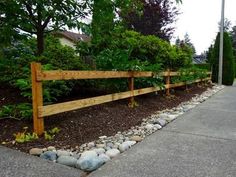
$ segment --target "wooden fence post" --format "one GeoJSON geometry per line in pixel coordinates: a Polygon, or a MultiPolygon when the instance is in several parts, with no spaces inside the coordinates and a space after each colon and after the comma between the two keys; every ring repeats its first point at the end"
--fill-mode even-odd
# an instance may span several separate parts
{"type": "Polygon", "coordinates": [[[34,132],[38,134],[38,135],[42,135],[44,131],[44,121],[43,117],[39,117],[38,111],[38,107],[41,106],[43,106],[43,101],[42,86],[42,82],[37,80],[37,72],[41,72],[41,65],[40,63],[32,62],[31,65],[31,70],[32,88],[32,96],[33,114],[33,118],[34,132]]]}
{"type": "Polygon", "coordinates": [[[134,98],[134,80],[133,73],[132,71],[131,77],[129,79],[129,90],[131,91],[132,97],[130,97],[129,101],[129,105],[132,109],[133,108],[135,103],[134,98]]]}
{"type": "Polygon", "coordinates": [[[167,86],[166,91],[166,95],[169,96],[170,96],[170,87],[169,89],[170,85],[170,69],[167,69],[167,73],[168,73],[166,77],[166,88],[167,86]]]}

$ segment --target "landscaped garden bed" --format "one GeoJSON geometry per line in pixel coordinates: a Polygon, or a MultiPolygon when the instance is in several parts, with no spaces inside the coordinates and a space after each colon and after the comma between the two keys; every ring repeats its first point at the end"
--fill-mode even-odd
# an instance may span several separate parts
{"type": "MultiPolygon", "coordinates": [[[[26,44],[22,48],[30,55],[26,56],[14,49],[21,47],[7,48],[4,54],[5,60],[0,66],[4,77],[0,79],[1,83],[8,85],[0,88],[1,97],[0,108],[0,124],[1,128],[0,143],[5,146],[38,156],[42,158],[73,167],[86,171],[93,171],[112,158],[128,149],[135,144],[141,141],[147,136],[161,129],[168,123],[206,99],[217,91],[218,87],[213,90],[206,90],[212,87],[212,84],[205,85],[211,78],[211,73],[206,70],[199,69],[191,64],[191,50],[182,46],[172,46],[168,43],[164,42],[153,36],[139,38],[139,33],[126,31],[124,39],[119,39],[129,46],[130,38],[137,39],[137,44],[142,44],[141,48],[151,44],[155,47],[155,55],[148,57],[150,61],[143,57],[147,53],[129,53],[129,48],[117,50],[118,42],[110,49],[105,49],[98,53],[93,54],[92,58],[96,63],[96,70],[86,65],[79,58],[75,51],[61,45],[49,37],[47,51],[40,57],[36,57],[26,44]],[[162,46],[167,49],[160,55],[158,46],[162,46]],[[56,50],[59,55],[54,55],[56,50]],[[204,92],[205,96],[199,96],[204,92]],[[31,62],[31,71],[29,66],[31,62]]],[[[140,46],[133,46],[139,50],[140,46]]],[[[146,52],[151,50],[147,48],[146,52]]]]}
{"type": "Polygon", "coordinates": [[[132,146],[141,141],[147,136],[161,129],[167,124],[174,120],[185,112],[193,108],[223,88],[218,86],[206,85],[200,87],[195,84],[190,86],[187,90],[180,88],[173,90],[171,96],[167,97],[160,92],[155,94],[151,94],[135,97],[140,106],[131,109],[127,105],[127,100],[118,101],[95,106],[71,112],[56,115],[47,118],[46,130],[61,130],[50,140],[45,140],[45,136],[30,142],[22,143],[16,142],[13,135],[17,132],[22,132],[32,131],[32,122],[22,121],[18,121],[10,119],[4,119],[0,121],[0,126],[3,127],[3,132],[0,137],[1,142],[6,146],[35,155],[39,156],[44,159],[50,160],[55,162],[80,169],[89,172],[95,170],[108,161],[123,152],[127,150],[132,146]]]}
{"type": "MultiPolygon", "coordinates": [[[[31,142],[23,143],[16,143],[14,133],[23,132],[25,127],[28,127],[26,132],[32,132],[32,120],[22,120],[20,121],[12,119],[4,119],[0,120],[1,131],[0,140],[6,146],[26,152],[27,152],[34,147],[43,147],[54,146],[58,148],[69,149],[76,151],[81,144],[95,140],[100,136],[104,135],[109,136],[116,134],[119,131],[124,131],[134,126],[141,124],[142,120],[143,119],[153,114],[157,111],[173,108],[181,103],[189,100],[197,94],[200,94],[206,90],[211,85],[199,87],[195,85],[192,85],[187,92],[184,87],[173,90],[171,97],[167,98],[162,92],[145,95],[134,98],[138,104],[138,106],[134,108],[130,108],[127,106],[128,102],[127,100],[122,100],[104,104],[73,111],[52,116],[45,119],[46,131],[56,127],[60,129],[60,132],[51,140],[45,140],[43,136],[31,142]]],[[[17,101],[21,97],[12,94],[6,95],[9,92],[5,91],[6,94],[2,94],[1,100],[13,100],[17,101]]],[[[76,94],[74,98],[81,98],[80,94],[76,94]]],[[[67,98],[63,99],[67,101],[67,98]]],[[[2,88],[1,92],[3,92],[2,88]]]]}

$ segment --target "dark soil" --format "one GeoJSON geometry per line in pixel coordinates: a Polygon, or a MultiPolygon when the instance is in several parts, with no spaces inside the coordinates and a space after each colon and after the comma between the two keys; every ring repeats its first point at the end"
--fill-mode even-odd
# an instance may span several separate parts
{"type": "Polygon", "coordinates": [[[4,106],[2,105],[15,104],[24,102],[28,102],[28,100],[24,98],[20,95],[20,90],[15,89],[10,87],[11,86],[3,85],[1,82],[0,84],[0,107],[4,106]]]}
{"type": "MultiPolygon", "coordinates": [[[[156,111],[174,107],[185,101],[189,100],[197,94],[200,94],[205,91],[208,87],[197,87],[196,85],[192,85],[188,92],[182,88],[175,89],[175,91],[172,90],[172,94],[171,98],[166,98],[163,93],[153,94],[149,94],[137,97],[135,99],[139,106],[134,108],[129,108],[127,105],[127,99],[104,104],[99,105],[56,115],[45,118],[45,129],[48,130],[57,127],[61,130],[59,134],[56,135],[54,139],[50,141],[46,140],[42,137],[35,141],[21,144],[13,144],[14,136],[12,135],[18,132],[23,132],[23,127],[28,127],[28,132],[32,132],[32,121],[20,121],[9,119],[4,119],[0,120],[0,142],[8,142],[4,145],[11,148],[26,152],[33,147],[46,147],[51,145],[59,148],[73,148],[82,144],[88,142],[98,139],[98,137],[103,135],[110,136],[115,134],[119,131],[123,131],[128,129],[133,126],[141,124],[143,118],[145,118],[156,112],[156,111]]],[[[5,90],[4,96],[6,97],[3,101],[1,96],[1,104],[11,103],[16,98],[7,98],[7,96],[11,96],[16,97],[15,93],[5,90]]],[[[3,90],[0,90],[2,96],[3,90]]],[[[67,100],[68,98],[63,99],[67,100]]]]}

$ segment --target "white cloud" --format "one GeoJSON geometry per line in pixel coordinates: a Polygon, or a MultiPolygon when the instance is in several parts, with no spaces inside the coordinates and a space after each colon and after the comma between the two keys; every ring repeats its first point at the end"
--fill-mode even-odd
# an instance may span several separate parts
{"type": "MultiPolygon", "coordinates": [[[[177,29],[176,28],[175,36],[180,36],[178,37],[183,38],[184,34],[188,33],[198,53],[200,53],[208,49],[208,48],[215,38],[218,31],[218,23],[221,17],[221,0],[183,0],[183,4],[179,5],[182,13],[179,17],[176,25],[177,29]]],[[[231,21],[233,25],[236,25],[236,0],[225,0],[225,17],[231,21]]]]}

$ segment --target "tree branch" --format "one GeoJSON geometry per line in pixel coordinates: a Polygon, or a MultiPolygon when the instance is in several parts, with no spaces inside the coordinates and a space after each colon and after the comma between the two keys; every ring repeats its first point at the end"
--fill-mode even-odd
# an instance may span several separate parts
{"type": "Polygon", "coordinates": [[[17,28],[28,33],[33,34],[37,34],[36,31],[31,30],[33,31],[31,31],[27,29],[23,28],[19,26],[15,27],[17,28]]]}
{"type": "Polygon", "coordinates": [[[42,26],[44,30],[46,28],[52,17],[50,16],[48,16],[48,17],[44,22],[42,26]]]}
{"type": "Polygon", "coordinates": [[[35,24],[37,24],[37,22],[32,11],[32,10],[31,6],[24,1],[25,2],[23,2],[26,7],[27,10],[29,14],[29,16],[32,20],[34,23],[35,24]]]}

